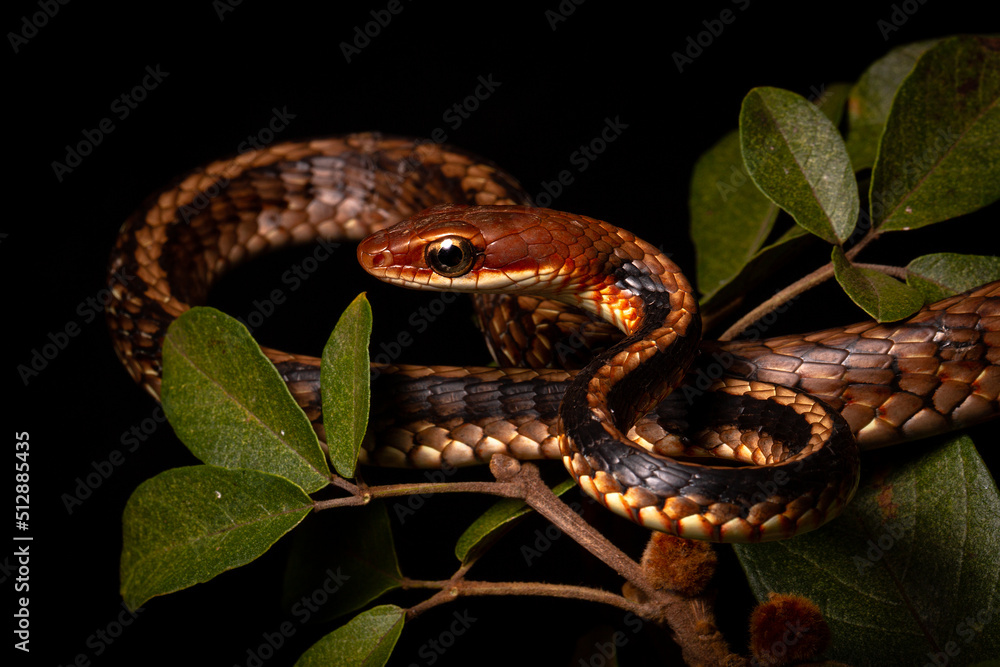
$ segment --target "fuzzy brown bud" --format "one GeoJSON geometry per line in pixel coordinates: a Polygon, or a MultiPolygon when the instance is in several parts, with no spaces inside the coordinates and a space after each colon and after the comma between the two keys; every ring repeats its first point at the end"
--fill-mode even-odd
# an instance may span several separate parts
{"type": "Polygon", "coordinates": [[[641,565],[655,587],[675,591],[683,595],[692,596],[699,594],[706,588],[715,571],[717,563],[717,556],[711,544],[682,538],[663,533],[654,533],[647,545],[642,558],[641,565]]]}
{"type": "Polygon", "coordinates": [[[829,628],[816,604],[801,596],[771,593],[768,601],[757,606],[751,615],[750,624],[750,649],[756,664],[779,667],[815,657],[828,647],[831,636],[829,628]]]}

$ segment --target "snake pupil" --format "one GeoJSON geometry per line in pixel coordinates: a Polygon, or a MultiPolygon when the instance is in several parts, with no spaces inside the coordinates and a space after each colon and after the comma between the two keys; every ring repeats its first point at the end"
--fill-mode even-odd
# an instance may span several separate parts
{"type": "Polygon", "coordinates": [[[475,251],[472,245],[467,239],[457,236],[450,236],[434,241],[428,245],[425,252],[425,258],[428,266],[441,275],[447,277],[456,277],[467,273],[472,267],[475,256],[475,251]]]}

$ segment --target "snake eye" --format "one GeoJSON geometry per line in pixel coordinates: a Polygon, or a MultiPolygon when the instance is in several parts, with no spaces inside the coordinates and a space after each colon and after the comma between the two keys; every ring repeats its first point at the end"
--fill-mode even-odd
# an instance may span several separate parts
{"type": "Polygon", "coordinates": [[[475,259],[476,252],[472,243],[466,238],[459,236],[448,236],[434,241],[428,244],[425,250],[425,261],[435,272],[445,277],[457,277],[465,274],[471,269],[475,259]]]}

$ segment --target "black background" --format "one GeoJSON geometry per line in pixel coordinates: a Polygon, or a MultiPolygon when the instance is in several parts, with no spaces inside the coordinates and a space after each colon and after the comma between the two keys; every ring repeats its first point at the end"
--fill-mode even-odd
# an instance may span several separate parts
{"type": "MultiPolygon", "coordinates": [[[[587,0],[553,26],[545,13],[560,11],[556,0],[526,8],[493,4],[404,2],[386,27],[347,62],[341,48],[388,3],[242,3],[221,15],[211,2],[154,7],[136,3],[67,4],[16,51],[8,46],[7,138],[11,210],[1,224],[6,336],[15,401],[4,405],[8,430],[31,433],[31,664],[71,664],[81,653],[94,664],[188,663],[211,665],[246,665],[247,653],[290,616],[279,605],[287,539],[259,561],[210,583],[153,601],[111,644],[94,638],[121,614],[117,585],[121,514],[129,494],[141,481],[168,467],[194,462],[165,425],[158,428],[70,515],[62,500],[115,449],[123,450],[122,435],[152,415],[156,404],[134,386],[116,360],[101,316],[88,324],[77,308],[102,290],[107,256],[119,226],[148,193],[189,168],[229,154],[268,123],[275,108],[294,115],[277,141],[368,130],[423,137],[442,127],[450,142],[484,155],[514,173],[533,195],[568,168],[575,177],[551,206],[616,222],[663,246],[691,273],[695,264],[687,230],[687,186],[695,159],[736,124],[741,99],[753,85],[781,86],[810,97],[831,81],[854,81],[867,65],[894,46],[935,36],[990,29],[986,17],[955,2],[906,5],[914,14],[886,37],[877,23],[894,13],[891,3],[871,3],[861,10],[830,3],[779,8],[754,1],[704,3],[683,9],[587,0]],[[82,330],[26,387],[16,369],[71,321],[82,330]],[[58,181],[51,165],[108,116],[116,126],[78,167],[58,181]],[[600,134],[608,118],[626,128],[584,172],[578,172],[570,154],[600,134]],[[142,81],[148,66],[169,73],[125,119],[117,117],[111,103],[142,81]],[[734,19],[680,72],[672,57],[726,10],[734,19]],[[456,129],[443,115],[475,91],[480,76],[500,84],[456,129]]],[[[574,658],[576,638],[602,624],[625,629],[620,611],[549,600],[479,598],[440,608],[407,627],[392,665],[431,664],[421,646],[444,630],[457,610],[478,620],[436,664],[577,663],[594,655],[592,638],[574,658]]],[[[258,332],[262,341],[286,349],[316,354],[343,307],[360,291],[368,290],[377,321],[372,345],[393,339],[409,315],[432,297],[380,287],[354,269],[352,251],[328,263],[258,332]]],[[[407,575],[441,579],[454,570],[453,537],[489,500],[465,498],[454,511],[452,499],[434,499],[396,535],[407,575]]],[[[529,569],[519,551],[545,523],[528,521],[471,576],[617,585],[603,568],[559,542],[529,569]]],[[[464,305],[455,305],[415,340],[402,361],[462,364],[486,361],[464,305]]],[[[285,256],[226,281],[213,302],[240,316],[276,285],[293,257],[285,256]]],[[[859,317],[831,287],[800,304],[776,326],[791,331],[859,317]]],[[[739,644],[750,599],[737,572],[724,599],[726,630],[739,644]]],[[[303,628],[265,665],[287,665],[334,625],[303,628]]],[[[913,236],[951,249],[970,250],[961,233],[942,225],[913,236]]],[[[595,515],[593,519],[637,556],[642,532],[595,515]]],[[[22,18],[40,11],[37,3],[17,3],[4,20],[5,31],[22,31],[22,18]]],[[[630,664],[644,664],[653,640],[646,636],[628,646],[630,664]]],[[[820,251],[792,269],[797,278],[824,260],[820,251]]],[[[422,598],[404,595],[393,599],[406,606],[422,598]]]]}

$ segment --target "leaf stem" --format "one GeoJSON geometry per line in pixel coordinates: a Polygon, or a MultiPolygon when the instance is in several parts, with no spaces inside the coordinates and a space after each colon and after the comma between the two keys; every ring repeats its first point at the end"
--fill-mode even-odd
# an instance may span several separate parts
{"type": "Polygon", "coordinates": [[[901,280],[905,280],[909,273],[906,267],[902,267],[890,265],[866,263],[853,263],[854,267],[870,269],[881,272],[899,279],[901,280]]]}

